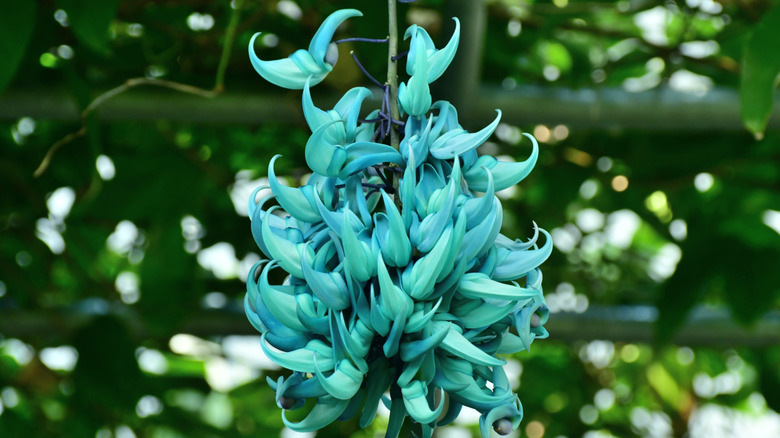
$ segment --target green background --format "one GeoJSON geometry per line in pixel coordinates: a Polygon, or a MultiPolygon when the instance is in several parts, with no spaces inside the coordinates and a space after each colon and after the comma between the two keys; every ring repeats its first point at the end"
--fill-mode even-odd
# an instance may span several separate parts
{"type": "MultiPolygon", "coordinates": [[[[60,0],[3,2],[0,6],[0,280],[0,437],[221,437],[278,435],[283,423],[264,378],[282,373],[266,361],[241,308],[246,271],[260,255],[242,211],[251,188],[260,184],[273,154],[284,154],[275,169],[294,186],[307,174],[302,152],[308,135],[300,109],[300,92],[276,89],[254,73],[245,51],[254,31],[266,33],[256,48],[261,59],[277,59],[306,46],[322,20],[336,8],[357,7],[366,16],[349,20],[336,36],[382,38],[386,33],[385,1],[117,1],[60,0]],[[103,93],[138,77],[114,96],[103,93]]],[[[780,62],[780,8],[774,1],[512,1],[420,0],[399,7],[402,24],[425,23],[436,42],[449,38],[450,14],[465,10],[460,57],[434,90],[434,98],[455,101],[464,128],[479,130],[499,106],[506,111],[503,123],[483,152],[523,160],[530,151],[520,132],[534,133],[542,144],[537,168],[514,191],[502,193],[505,235],[528,239],[534,222],[553,233],[557,249],[542,268],[550,309],[550,337],[509,361],[526,414],[519,435],[532,437],[683,436],[776,436],[780,431],[780,153],[779,118],[771,114],[780,62]]],[[[350,87],[368,84],[348,55],[351,49],[377,78],[386,70],[384,45],[344,44],[335,70],[312,94],[322,108],[350,87]]],[[[370,430],[358,430],[355,422],[335,423],[318,436],[381,436],[385,419],[379,417],[370,430]]],[[[471,416],[464,415],[460,423],[437,431],[440,437],[479,434],[471,416]]]]}

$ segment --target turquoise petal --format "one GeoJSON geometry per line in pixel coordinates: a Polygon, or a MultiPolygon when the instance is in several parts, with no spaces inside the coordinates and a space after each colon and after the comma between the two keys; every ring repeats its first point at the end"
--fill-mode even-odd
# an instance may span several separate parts
{"type": "Polygon", "coordinates": [[[347,215],[344,215],[343,227],[341,236],[345,257],[346,270],[350,276],[358,281],[363,282],[368,281],[376,272],[376,259],[369,245],[359,240],[351,224],[347,215]]]}
{"type": "Polygon", "coordinates": [[[295,218],[302,221],[312,223],[320,222],[321,218],[316,208],[313,197],[318,195],[314,191],[314,187],[310,186],[304,186],[300,188],[295,188],[286,186],[280,183],[277,178],[274,169],[274,163],[281,155],[277,154],[271,159],[268,170],[268,177],[270,186],[280,205],[285,211],[295,218]]]}
{"type": "Polygon", "coordinates": [[[372,92],[368,88],[362,87],[356,87],[349,90],[339,101],[335,106],[334,109],[341,117],[345,121],[346,139],[347,142],[354,142],[356,134],[357,126],[362,103],[365,99],[373,96],[372,92]]]}
{"type": "Polygon", "coordinates": [[[465,233],[458,257],[463,262],[468,262],[484,253],[493,245],[495,237],[499,234],[502,222],[503,210],[502,212],[500,201],[495,196],[491,198],[492,207],[488,214],[484,215],[481,222],[476,226],[465,233]]]}
{"type": "Polygon", "coordinates": [[[416,39],[410,48],[410,56],[413,49],[415,52],[414,58],[407,56],[407,63],[413,63],[415,66],[415,74],[412,75],[407,84],[401,83],[398,90],[398,101],[402,110],[411,116],[421,116],[428,112],[432,103],[428,78],[428,60],[425,51],[425,42],[421,39],[416,39]]]}
{"type": "Polygon", "coordinates": [[[266,61],[259,59],[255,53],[254,48],[255,39],[261,34],[257,33],[250,39],[249,50],[249,55],[251,63],[258,74],[268,81],[280,87],[290,89],[302,89],[306,83],[307,79],[311,78],[311,85],[315,85],[321,82],[333,68],[329,64],[319,65],[309,52],[303,50],[299,50],[290,57],[271,61],[266,61]]]}
{"type": "Polygon", "coordinates": [[[491,172],[487,172],[488,180],[487,189],[483,196],[479,198],[471,198],[465,201],[463,205],[464,211],[467,217],[467,229],[470,230],[480,223],[484,221],[494,203],[495,192],[494,189],[494,185],[491,172]]]}
{"type": "Polygon", "coordinates": [[[551,254],[553,247],[552,237],[544,230],[540,230],[546,237],[545,244],[540,248],[532,250],[511,250],[503,248],[498,248],[498,258],[496,267],[492,277],[498,281],[508,281],[517,279],[522,277],[529,271],[541,265],[551,254]]]}
{"type": "Polygon", "coordinates": [[[341,120],[345,123],[342,127],[337,125],[330,128],[342,131],[335,135],[338,142],[344,143],[354,141],[356,134],[357,125],[362,103],[367,98],[373,96],[370,90],[364,87],[356,87],[351,89],[341,98],[332,111],[325,111],[318,108],[313,103],[310,91],[309,80],[303,88],[302,105],[305,120],[313,133],[323,125],[333,121],[341,120]]]}
{"type": "Polygon", "coordinates": [[[397,438],[402,428],[405,419],[407,415],[406,409],[400,394],[398,398],[394,397],[389,407],[390,412],[387,429],[386,430],[385,438],[397,438]]]}
{"type": "Polygon", "coordinates": [[[345,400],[340,400],[333,397],[324,396],[317,399],[317,402],[308,415],[298,423],[292,422],[286,418],[286,411],[282,411],[282,418],[284,423],[288,428],[297,432],[313,432],[323,428],[337,419],[347,407],[349,402],[345,400]]]}
{"type": "Polygon", "coordinates": [[[395,149],[390,146],[382,144],[370,142],[357,142],[347,145],[344,149],[347,155],[343,167],[338,174],[339,178],[344,179],[350,175],[375,165],[389,162],[397,164],[404,164],[403,156],[395,149]]]}
{"type": "Polygon", "coordinates": [[[350,400],[359,390],[363,381],[363,373],[358,370],[349,360],[344,359],[339,362],[331,376],[326,377],[318,370],[316,355],[314,361],[315,372],[314,374],[322,386],[327,391],[329,395],[337,399],[344,400],[350,400]]]}
{"type": "Polygon", "coordinates": [[[491,156],[484,155],[478,158],[477,160],[464,175],[470,189],[475,191],[486,192],[488,180],[486,173],[489,171],[494,178],[495,190],[498,191],[508,188],[518,183],[530,173],[536,163],[538,156],[538,144],[531,134],[523,133],[533,142],[533,149],[529,158],[522,162],[513,163],[501,162],[491,156]]]}
{"type": "Polygon", "coordinates": [[[369,350],[374,333],[365,324],[362,320],[356,319],[351,330],[347,329],[343,312],[332,312],[331,321],[332,326],[335,319],[336,333],[356,367],[363,372],[368,372],[368,370],[365,358],[369,350]],[[334,313],[338,313],[337,317],[334,313]]]}
{"type": "Polygon", "coordinates": [[[433,142],[430,148],[430,154],[436,158],[444,160],[451,159],[475,149],[487,141],[496,129],[501,119],[502,112],[497,110],[498,115],[490,125],[475,133],[462,133],[451,138],[442,137],[433,142]]]}
{"type": "MultiPolygon", "coordinates": [[[[477,306],[469,309],[454,307],[451,311],[452,314],[459,318],[465,328],[470,329],[475,329],[487,327],[507,317],[518,304],[515,302],[509,302],[505,305],[500,305],[495,302],[476,301],[477,306]]],[[[470,303],[476,303],[473,299],[470,303]]]]}
{"type": "MultiPolygon", "coordinates": [[[[301,266],[301,255],[300,251],[306,252],[313,260],[314,256],[314,251],[303,246],[305,244],[296,244],[286,239],[279,236],[271,230],[269,219],[262,222],[262,237],[271,257],[279,261],[280,266],[289,273],[299,278],[304,278],[301,266]]],[[[269,209],[267,215],[271,215],[273,211],[280,207],[274,206],[269,209]]]]}
{"type": "Polygon", "coordinates": [[[308,50],[319,65],[324,67],[328,65],[325,61],[326,55],[336,30],[346,19],[364,15],[359,10],[353,9],[342,9],[336,11],[331,14],[324,20],[311,40],[308,50]]]}
{"type": "Polygon", "coordinates": [[[456,27],[450,40],[444,48],[440,50],[436,49],[433,42],[427,32],[422,28],[416,25],[409,26],[405,34],[404,39],[411,37],[409,59],[415,60],[415,62],[407,62],[407,73],[413,76],[420,66],[416,61],[417,50],[424,50],[427,61],[427,69],[428,83],[435,81],[441,76],[450,64],[456,53],[459,44],[460,32],[460,24],[458,18],[453,17],[456,27]],[[422,44],[417,45],[417,41],[422,41],[422,44]]]}
{"type": "MultiPolygon", "coordinates": [[[[360,123],[356,128],[354,142],[370,141],[376,129],[376,122],[371,123],[369,122],[360,123]]],[[[373,120],[379,118],[379,110],[374,110],[365,118],[369,120],[373,120]]]]}
{"type": "Polygon", "coordinates": [[[301,255],[301,266],[303,277],[318,299],[324,303],[330,308],[336,310],[343,310],[347,308],[351,305],[350,295],[343,277],[339,272],[323,272],[315,271],[309,263],[306,253],[308,247],[308,243],[301,255]]]}
{"type": "Polygon", "coordinates": [[[344,216],[348,216],[348,220],[353,228],[363,229],[364,225],[357,216],[356,214],[349,209],[343,209],[339,211],[334,211],[328,210],[319,197],[315,197],[315,203],[322,219],[332,231],[341,237],[343,233],[343,225],[345,220],[344,216]]]}
{"type": "Polygon", "coordinates": [[[413,264],[411,271],[411,290],[408,294],[416,300],[425,300],[430,296],[434,289],[435,283],[447,261],[447,257],[445,255],[450,253],[453,232],[453,228],[450,224],[445,230],[431,251],[425,256],[413,264]]]}
{"type": "Polygon", "coordinates": [[[533,304],[533,306],[528,306],[519,311],[515,316],[515,327],[524,350],[530,350],[531,343],[536,339],[543,339],[548,337],[548,331],[542,326],[546,323],[549,316],[549,311],[544,303],[540,293],[540,301],[533,304]]]}
{"type": "Polygon", "coordinates": [[[390,384],[390,377],[391,373],[387,366],[387,359],[380,357],[369,364],[369,372],[366,378],[366,401],[359,422],[360,427],[364,429],[373,422],[376,414],[381,397],[390,384]]]}
{"type": "MultiPolygon", "coordinates": [[[[487,438],[491,437],[491,429],[496,421],[503,419],[507,419],[511,425],[513,430],[517,429],[523,416],[522,406],[516,398],[513,402],[503,404],[492,409],[481,416],[479,421],[481,434],[483,438],[487,438]]],[[[503,431],[502,435],[507,435],[510,431],[503,431]]]]}
{"type": "Polygon", "coordinates": [[[395,320],[394,324],[405,324],[406,320],[413,312],[414,303],[412,299],[393,283],[383,259],[379,254],[377,264],[377,274],[380,287],[379,301],[382,311],[386,318],[392,321],[395,320]]]}
{"type": "Polygon", "coordinates": [[[249,54],[252,65],[259,74],[268,81],[280,87],[291,89],[303,89],[309,80],[310,85],[315,85],[322,81],[332,69],[336,59],[326,59],[333,36],[338,26],[347,18],[363,15],[359,11],[352,9],[343,9],[335,12],[326,18],[314,36],[310,43],[308,51],[298,50],[287,58],[270,61],[264,61],[258,58],[254,50],[255,39],[261,34],[257,32],[252,38],[249,45],[249,54]]]}
{"type": "Polygon", "coordinates": [[[424,307],[416,311],[408,318],[405,330],[406,333],[413,333],[422,330],[425,325],[433,318],[442,302],[440,297],[435,304],[431,305],[431,302],[421,302],[415,303],[415,306],[422,305],[430,308],[426,311],[424,307]]]}
{"type": "MultiPolygon", "coordinates": [[[[399,148],[404,158],[408,163],[411,157],[427,157],[431,141],[431,129],[433,125],[433,117],[427,118],[427,123],[425,128],[421,130],[415,130],[416,120],[422,118],[413,116],[408,118],[406,122],[404,138],[401,140],[399,148]]],[[[418,165],[423,163],[418,160],[418,165]]]]}
{"type": "Polygon", "coordinates": [[[307,164],[311,170],[323,176],[334,177],[338,176],[347,159],[347,153],[341,143],[341,139],[334,132],[339,133],[340,129],[329,129],[337,124],[343,124],[343,120],[336,120],[321,125],[310,137],[305,147],[305,157],[307,164]]]}
{"type": "Polygon", "coordinates": [[[277,261],[270,261],[264,268],[261,274],[260,281],[258,285],[261,293],[264,297],[263,301],[270,312],[283,324],[287,327],[300,332],[308,332],[307,328],[302,324],[298,318],[297,311],[297,305],[295,297],[295,286],[274,286],[269,284],[268,279],[268,273],[277,265],[277,261]]]}
{"type": "Polygon", "coordinates": [[[295,371],[313,373],[316,371],[314,365],[314,354],[318,356],[317,361],[321,370],[328,371],[333,370],[334,364],[332,357],[330,355],[330,347],[318,340],[312,340],[303,348],[293,350],[288,352],[282,351],[278,351],[268,346],[267,334],[261,334],[261,347],[267,356],[282,367],[295,371]]]}
{"type": "Polygon", "coordinates": [[[415,198],[417,183],[416,172],[416,157],[411,153],[400,184],[400,192],[402,204],[402,216],[405,228],[408,232],[412,224],[413,220],[413,213],[415,210],[415,198]]]}
{"type": "Polygon", "coordinates": [[[299,321],[311,332],[322,336],[326,336],[330,335],[330,331],[329,318],[321,314],[317,311],[317,307],[310,292],[297,294],[295,297],[297,306],[296,311],[299,321]]]}
{"type": "Polygon", "coordinates": [[[510,285],[498,282],[493,280],[485,274],[476,272],[478,273],[468,273],[463,276],[458,286],[458,293],[465,298],[480,299],[492,299],[516,301],[529,301],[535,298],[540,292],[536,290],[524,288],[516,285],[510,285]]]}
{"type": "Polygon", "coordinates": [[[320,384],[317,379],[306,378],[304,373],[295,372],[284,382],[283,386],[278,389],[271,384],[272,389],[277,390],[277,395],[295,399],[316,398],[327,395],[327,391],[320,384]]]}
{"type": "Polygon", "coordinates": [[[302,99],[302,107],[305,119],[311,131],[314,132],[323,125],[334,120],[327,111],[322,110],[315,106],[312,99],[310,91],[310,78],[307,79],[303,88],[302,99]]]}
{"type": "Polygon", "coordinates": [[[447,132],[463,128],[458,124],[457,110],[449,101],[438,101],[432,105],[433,109],[438,110],[435,120],[435,123],[432,129],[431,138],[435,139],[439,138],[442,132],[447,132]]]}
{"type": "Polygon", "coordinates": [[[409,416],[416,421],[420,423],[427,424],[433,423],[443,410],[444,404],[444,393],[442,392],[438,407],[434,410],[431,409],[427,398],[427,387],[420,380],[415,380],[408,385],[401,388],[404,405],[409,416]]]}
{"type": "Polygon", "coordinates": [[[488,394],[473,380],[466,380],[467,385],[466,388],[459,391],[450,391],[450,397],[466,406],[479,410],[488,410],[509,402],[515,398],[511,393],[505,393],[500,395],[488,394]]]}
{"type": "Polygon", "coordinates": [[[421,356],[427,352],[439,346],[447,335],[449,331],[449,327],[441,327],[437,332],[420,340],[403,342],[400,347],[400,356],[402,361],[409,362],[421,356]]]}
{"type": "Polygon", "coordinates": [[[370,318],[373,329],[381,336],[387,336],[391,328],[391,319],[385,316],[377,300],[374,285],[372,283],[370,289],[370,318]]]}
{"type": "Polygon", "coordinates": [[[477,347],[468,340],[459,332],[457,328],[449,323],[442,322],[438,322],[434,324],[440,327],[449,325],[449,329],[447,335],[441,343],[441,348],[450,353],[456,356],[475,364],[490,366],[503,366],[506,362],[502,359],[496,358],[486,353],[477,347]]]}
{"type": "MultiPolygon", "coordinates": [[[[401,387],[409,385],[415,378],[418,374],[423,363],[424,357],[420,355],[412,360],[405,360],[404,369],[402,373],[397,377],[396,383],[401,387]]],[[[402,352],[404,347],[402,344],[401,348],[402,352]]]]}
{"type": "Polygon", "coordinates": [[[472,364],[464,360],[454,357],[440,354],[436,356],[436,374],[434,382],[437,386],[441,387],[451,393],[466,389],[469,385],[468,381],[473,382],[473,368],[472,364]]]}
{"type": "Polygon", "coordinates": [[[380,190],[383,199],[386,213],[377,213],[374,217],[374,222],[376,226],[374,235],[376,236],[384,258],[389,266],[399,267],[403,267],[407,265],[411,257],[412,247],[404,225],[402,216],[398,211],[392,199],[386,194],[384,190],[380,190]]]}
{"type": "Polygon", "coordinates": [[[422,116],[427,113],[431,106],[432,100],[430,92],[430,88],[425,78],[420,75],[416,75],[409,78],[408,85],[403,82],[399,85],[398,96],[398,100],[402,111],[412,116],[422,116]]]}

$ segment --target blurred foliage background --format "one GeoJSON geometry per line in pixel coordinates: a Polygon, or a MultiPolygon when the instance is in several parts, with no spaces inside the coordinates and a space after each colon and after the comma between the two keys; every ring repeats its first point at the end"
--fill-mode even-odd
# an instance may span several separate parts
{"type": "MultiPolygon", "coordinates": [[[[261,256],[252,239],[245,208],[250,191],[263,182],[271,156],[283,153],[276,170],[296,185],[306,173],[303,150],[308,133],[299,108],[300,92],[281,92],[255,75],[245,53],[252,33],[265,32],[256,49],[263,59],[279,58],[305,46],[323,18],[337,8],[358,7],[366,17],[350,20],[338,36],[385,37],[387,4],[382,1],[226,0],[27,0],[0,4],[0,350],[0,437],[181,437],[296,436],[284,428],[264,377],[281,373],[264,356],[241,309],[245,274],[261,256]]],[[[534,221],[552,232],[557,248],[543,268],[551,317],[549,338],[508,362],[526,412],[520,435],[531,437],[689,436],[694,437],[780,437],[780,142],[778,116],[770,116],[780,63],[780,6],[769,0],[720,0],[648,1],[421,0],[399,7],[405,23],[423,23],[437,40],[449,38],[450,16],[460,11],[464,27],[457,69],[442,80],[435,97],[455,100],[467,130],[492,117],[497,97],[510,106],[495,136],[481,151],[520,161],[530,152],[520,132],[533,132],[543,145],[536,170],[516,188],[500,194],[505,210],[505,235],[528,238],[534,221]]],[[[353,44],[343,47],[335,72],[314,92],[316,102],[328,102],[349,87],[368,84],[347,54],[353,49],[367,69],[380,76],[385,68],[385,47],[353,44]]],[[[382,436],[382,417],[367,431],[339,422],[317,436],[382,436]]],[[[465,413],[455,425],[437,431],[438,436],[461,437],[476,435],[476,416],[465,413]]]]}

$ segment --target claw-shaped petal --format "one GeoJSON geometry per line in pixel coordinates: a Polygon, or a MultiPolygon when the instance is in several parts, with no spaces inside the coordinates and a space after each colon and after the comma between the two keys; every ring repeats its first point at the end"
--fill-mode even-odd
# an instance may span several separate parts
{"type": "Polygon", "coordinates": [[[401,388],[404,405],[409,416],[419,423],[428,424],[433,423],[441,413],[444,407],[443,392],[438,407],[434,410],[431,409],[427,398],[427,387],[420,380],[416,380],[401,388]]]}
{"type": "Polygon", "coordinates": [[[325,377],[322,372],[318,370],[316,355],[314,361],[315,374],[316,378],[329,395],[340,400],[350,400],[358,391],[363,381],[363,373],[358,370],[349,360],[344,359],[339,362],[331,376],[325,377]]]}
{"type": "MultiPolygon", "coordinates": [[[[335,11],[324,20],[311,40],[308,50],[316,61],[321,65],[326,65],[329,51],[331,46],[331,41],[336,30],[346,19],[364,15],[359,10],[353,9],[343,9],[335,11]]],[[[330,65],[336,65],[334,60],[330,65]]]]}
{"type": "Polygon", "coordinates": [[[330,128],[341,132],[334,133],[343,143],[355,141],[355,139],[359,115],[363,101],[367,98],[372,96],[371,91],[364,87],[355,87],[348,91],[339,101],[336,105],[333,110],[325,111],[318,108],[313,103],[310,91],[309,80],[307,80],[303,89],[302,104],[305,119],[313,133],[323,125],[336,120],[343,120],[344,126],[335,125],[330,128]]]}
{"type": "Polygon", "coordinates": [[[458,293],[466,298],[479,299],[495,299],[507,301],[530,301],[542,293],[534,289],[525,288],[515,285],[510,285],[498,282],[490,278],[486,275],[482,273],[477,272],[475,273],[468,273],[463,276],[458,286],[458,293]]]}
{"type": "Polygon", "coordinates": [[[536,163],[538,156],[538,143],[531,135],[524,133],[533,143],[533,149],[529,158],[522,162],[513,163],[501,162],[492,156],[484,155],[478,158],[474,164],[466,172],[464,176],[471,190],[482,192],[486,192],[488,181],[487,172],[492,173],[496,191],[503,190],[518,183],[530,173],[536,163]]]}
{"type": "Polygon", "coordinates": [[[338,58],[338,51],[335,44],[331,43],[335,31],[342,22],[348,18],[358,16],[363,16],[361,12],[354,9],[344,9],[335,12],[325,19],[311,41],[308,50],[298,50],[287,58],[270,61],[265,61],[258,58],[254,49],[255,40],[261,33],[256,33],[252,38],[249,45],[249,55],[251,62],[257,73],[270,82],[283,88],[292,89],[303,89],[308,80],[312,86],[322,81],[332,69],[338,58]]]}
{"type": "Polygon", "coordinates": [[[475,133],[466,133],[465,131],[455,130],[451,131],[434,141],[430,148],[430,154],[436,158],[441,159],[451,159],[457,156],[465,154],[475,149],[487,141],[496,129],[501,119],[502,112],[497,110],[498,115],[490,125],[475,133]]]}
{"type": "Polygon", "coordinates": [[[432,101],[429,84],[428,75],[428,59],[426,54],[425,43],[422,39],[417,39],[411,43],[415,54],[413,59],[411,56],[411,50],[407,62],[416,65],[415,72],[408,81],[408,85],[405,83],[400,83],[398,91],[398,101],[402,110],[411,116],[421,116],[428,112],[431,107],[432,101]]]}
{"type": "Polygon", "coordinates": [[[375,228],[374,235],[377,239],[383,257],[389,266],[401,267],[405,266],[410,262],[412,247],[403,222],[403,218],[390,198],[383,190],[381,192],[385,207],[386,213],[376,213],[374,217],[375,228]]]}
{"type": "Polygon", "coordinates": [[[505,281],[514,280],[522,277],[529,271],[541,265],[550,255],[552,251],[553,245],[551,236],[543,228],[540,232],[546,236],[545,244],[541,248],[530,250],[517,250],[513,251],[505,248],[499,248],[497,254],[498,258],[495,270],[493,274],[493,278],[498,281],[505,281]]]}
{"type": "Polygon", "coordinates": [[[389,162],[397,164],[403,164],[404,160],[402,156],[397,150],[390,146],[382,144],[370,142],[356,142],[346,146],[345,150],[347,154],[345,166],[340,171],[338,177],[344,179],[350,175],[375,165],[389,162]]]}
{"type": "Polygon", "coordinates": [[[290,370],[308,373],[313,373],[316,371],[314,365],[314,355],[317,355],[318,366],[321,371],[328,371],[333,370],[334,364],[330,347],[319,340],[312,340],[308,342],[304,348],[297,349],[290,351],[277,351],[268,345],[267,334],[261,334],[261,346],[266,355],[276,363],[290,370]]]}
{"type": "Polygon", "coordinates": [[[403,361],[408,362],[413,360],[421,356],[431,350],[439,346],[447,335],[449,331],[449,327],[443,327],[432,335],[416,341],[408,341],[401,344],[400,349],[400,356],[403,361]]]}
{"type": "MultiPolygon", "coordinates": [[[[452,325],[450,325],[446,336],[442,342],[440,347],[450,353],[456,356],[475,364],[490,366],[501,366],[505,364],[505,361],[490,355],[484,352],[463,336],[459,329],[452,325]]],[[[438,329],[451,323],[438,322],[434,324],[438,329]]]]}
{"type": "Polygon", "coordinates": [[[490,427],[494,428],[499,435],[507,435],[513,430],[517,429],[523,416],[522,406],[517,398],[513,402],[503,404],[492,409],[481,416],[479,421],[481,433],[483,437],[487,437],[491,436],[490,427]]]}
{"type": "Polygon", "coordinates": [[[324,396],[317,399],[317,402],[308,415],[301,421],[296,423],[287,419],[285,411],[282,414],[283,422],[288,428],[297,432],[313,432],[323,428],[337,419],[347,407],[350,401],[337,399],[334,397],[324,396]]]}
{"type": "Polygon", "coordinates": [[[414,76],[421,68],[427,68],[427,77],[428,83],[435,81],[441,76],[450,64],[455,55],[459,43],[460,33],[460,24],[458,19],[454,16],[455,25],[455,29],[450,40],[444,48],[440,50],[436,49],[432,40],[426,31],[417,25],[413,25],[408,28],[403,39],[411,38],[409,58],[412,62],[407,62],[407,73],[414,76]],[[417,51],[424,50],[427,64],[423,67],[422,64],[417,62],[417,51]]]}
{"type": "MultiPolygon", "coordinates": [[[[307,248],[301,243],[295,243],[281,237],[272,231],[269,220],[262,220],[262,234],[263,240],[269,252],[269,255],[278,261],[280,266],[286,271],[299,278],[304,278],[301,266],[301,252],[307,253],[308,256],[313,259],[314,255],[313,250],[307,248]]],[[[271,215],[273,211],[280,207],[274,206],[268,210],[268,215],[271,215]]]]}
{"type": "Polygon", "coordinates": [[[337,177],[347,160],[347,153],[344,149],[343,144],[343,138],[338,134],[344,130],[330,128],[337,128],[336,124],[344,124],[344,120],[335,120],[321,125],[310,137],[305,147],[305,157],[307,164],[311,170],[321,175],[329,177],[337,177]]]}
{"type": "Polygon", "coordinates": [[[301,254],[301,268],[303,277],[318,299],[334,310],[343,310],[347,308],[351,305],[350,295],[346,284],[343,277],[340,272],[325,272],[315,271],[311,265],[305,250],[308,249],[308,243],[301,254]]]}
{"type": "Polygon", "coordinates": [[[300,332],[304,332],[308,331],[298,318],[294,286],[277,286],[269,284],[268,275],[271,270],[279,264],[275,261],[271,261],[263,268],[258,285],[267,308],[278,320],[286,326],[300,332]]]}
{"type": "Polygon", "coordinates": [[[357,235],[349,221],[349,216],[344,215],[344,219],[342,233],[342,242],[344,250],[346,269],[350,276],[360,282],[365,282],[375,275],[376,271],[376,257],[368,244],[359,240],[357,235]]]}
{"type": "Polygon", "coordinates": [[[298,188],[289,187],[280,183],[276,176],[274,169],[274,163],[281,155],[277,154],[271,159],[268,170],[268,174],[269,184],[281,207],[288,213],[295,218],[304,222],[315,223],[320,221],[321,219],[314,202],[313,197],[318,195],[314,192],[314,187],[309,185],[298,188]]]}

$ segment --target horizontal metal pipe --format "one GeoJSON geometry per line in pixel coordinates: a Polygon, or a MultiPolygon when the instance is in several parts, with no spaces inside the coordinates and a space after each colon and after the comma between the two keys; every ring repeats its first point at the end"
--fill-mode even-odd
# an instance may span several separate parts
{"type": "MultiPolygon", "coordinates": [[[[717,87],[700,94],[688,93],[662,88],[632,94],[620,88],[604,88],[570,89],[554,87],[518,86],[511,90],[493,86],[482,86],[471,108],[459,108],[462,123],[467,126],[483,124],[495,118],[495,108],[504,112],[503,121],[517,125],[540,124],[554,125],[565,124],[575,128],[593,128],[598,129],[631,128],[654,131],[689,131],[702,130],[733,131],[742,130],[738,92],[733,89],[717,87]]],[[[95,111],[101,120],[151,121],[163,119],[186,122],[224,124],[259,124],[269,122],[301,122],[300,92],[265,93],[253,92],[229,92],[209,98],[167,90],[137,87],[107,100],[95,111]]],[[[79,110],[74,100],[65,90],[9,90],[0,97],[0,120],[25,118],[73,121],[79,120],[79,110]]],[[[317,104],[325,108],[338,100],[338,93],[327,92],[317,96],[317,104]]],[[[775,111],[769,121],[769,129],[780,129],[780,111],[775,111]]],[[[780,93],[775,98],[775,106],[780,108],[780,93]]]]}
{"type": "MultiPolygon", "coordinates": [[[[545,326],[550,333],[550,339],[570,343],[583,341],[602,340],[617,342],[636,342],[649,343],[653,341],[654,327],[658,312],[653,306],[592,306],[583,313],[553,313],[545,326]]],[[[676,345],[731,347],[766,347],[780,345],[780,312],[775,311],[765,315],[751,328],[747,329],[734,322],[727,311],[701,307],[694,310],[674,338],[676,345]]],[[[100,311],[68,311],[49,316],[31,312],[0,311],[0,336],[27,339],[66,336],[96,315],[110,312],[121,318],[135,336],[142,338],[150,336],[141,319],[124,307],[111,310],[107,306],[100,306],[100,311]]],[[[233,305],[226,309],[204,310],[195,315],[178,328],[178,332],[188,333],[203,337],[216,336],[258,334],[244,316],[241,306],[233,305]]]]}

